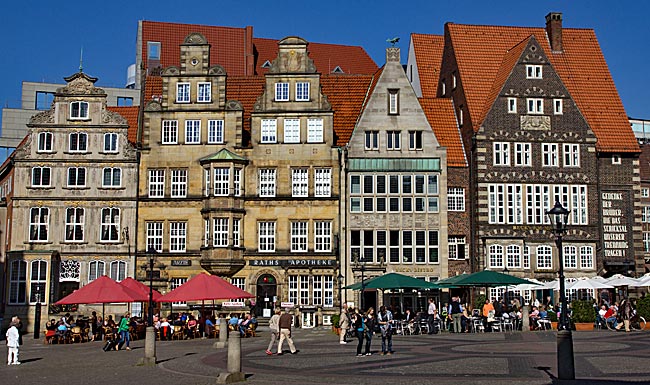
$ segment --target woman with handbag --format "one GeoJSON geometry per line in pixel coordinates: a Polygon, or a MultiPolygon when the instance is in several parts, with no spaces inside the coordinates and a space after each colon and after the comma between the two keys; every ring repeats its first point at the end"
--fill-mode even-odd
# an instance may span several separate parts
{"type": "Polygon", "coordinates": [[[358,309],[356,309],[352,316],[352,322],[353,328],[356,332],[357,337],[358,339],[357,352],[356,356],[358,357],[365,356],[361,352],[363,344],[365,332],[364,333],[365,327],[364,317],[360,314],[358,309]]]}
{"type": "Polygon", "coordinates": [[[365,350],[364,354],[367,356],[373,355],[370,351],[371,341],[372,343],[372,338],[376,321],[376,316],[374,310],[374,308],[370,307],[367,312],[365,316],[364,325],[365,329],[364,332],[366,341],[365,346],[365,350]]]}

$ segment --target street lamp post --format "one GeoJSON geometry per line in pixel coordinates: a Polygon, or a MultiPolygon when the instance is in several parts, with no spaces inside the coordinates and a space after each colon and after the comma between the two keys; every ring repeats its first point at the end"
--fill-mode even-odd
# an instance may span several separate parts
{"type": "Polygon", "coordinates": [[[145,355],[141,362],[143,365],[152,366],[156,366],[156,334],[153,322],[153,276],[154,258],[157,252],[152,246],[146,251],[149,256],[149,294],[148,317],[148,325],[146,329],[145,342],[145,355]]]}
{"type": "Polygon", "coordinates": [[[343,276],[340,271],[337,277],[339,293],[339,313],[342,312],[343,304],[342,292],[342,288],[344,280],[344,276],[343,276]]]}
{"type": "Polygon", "coordinates": [[[563,380],[575,380],[575,375],[574,358],[572,338],[572,334],[568,319],[568,311],[565,290],[565,283],[563,253],[563,234],[566,232],[568,219],[570,212],[557,201],[554,206],[547,214],[553,227],[552,230],[555,236],[555,242],[558,250],[559,266],[558,270],[561,311],[560,318],[558,323],[557,344],[558,379],[563,380]]]}
{"type": "Polygon", "coordinates": [[[148,316],[148,326],[153,326],[153,287],[154,257],[157,252],[152,246],[148,251],[149,257],[149,293],[148,316]]]}
{"type": "Polygon", "coordinates": [[[357,265],[361,272],[361,281],[360,302],[360,309],[362,312],[365,308],[364,307],[365,281],[365,264],[361,255],[358,255],[355,260],[355,264],[357,265]]]}

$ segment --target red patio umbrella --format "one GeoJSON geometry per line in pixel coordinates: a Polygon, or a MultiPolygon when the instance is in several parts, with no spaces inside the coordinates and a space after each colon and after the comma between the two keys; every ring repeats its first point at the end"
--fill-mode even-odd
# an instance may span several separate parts
{"type": "Polygon", "coordinates": [[[201,273],[191,279],[182,285],[157,299],[157,302],[169,302],[198,301],[237,298],[250,298],[255,296],[240,289],[217,276],[201,273]]]}
{"type": "Polygon", "coordinates": [[[121,285],[107,276],[103,276],[98,278],[55,303],[56,305],[73,304],[111,303],[138,302],[148,300],[148,294],[147,297],[127,287],[121,285]]]}
{"type": "MultiPolygon", "coordinates": [[[[121,285],[146,296],[146,299],[141,300],[141,302],[147,302],[149,299],[149,294],[150,288],[142,283],[130,277],[128,277],[118,283],[121,285]]],[[[156,300],[163,295],[155,289],[151,292],[153,292],[153,301],[158,301],[156,300]]]]}

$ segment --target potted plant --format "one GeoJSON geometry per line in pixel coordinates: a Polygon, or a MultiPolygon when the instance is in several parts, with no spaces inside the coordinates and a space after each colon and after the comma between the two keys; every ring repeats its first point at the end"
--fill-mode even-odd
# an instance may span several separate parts
{"type": "Polygon", "coordinates": [[[596,312],[593,305],[592,301],[575,300],[571,302],[571,319],[575,326],[575,330],[580,331],[593,330],[594,325],[596,318],[596,312]]]}
{"type": "Polygon", "coordinates": [[[551,310],[549,311],[548,312],[548,316],[551,322],[551,329],[553,330],[557,330],[557,326],[558,322],[557,312],[555,310],[551,310]]]}
{"type": "Polygon", "coordinates": [[[335,314],[331,316],[332,327],[332,331],[336,333],[338,335],[340,332],[340,328],[339,324],[340,318],[340,314],[335,314]]]}
{"type": "MultiPolygon", "coordinates": [[[[637,308],[636,306],[637,313],[647,321],[649,321],[650,319],[650,296],[646,296],[637,300],[637,308]]],[[[646,323],[646,329],[650,328],[650,323],[646,323]]]]}

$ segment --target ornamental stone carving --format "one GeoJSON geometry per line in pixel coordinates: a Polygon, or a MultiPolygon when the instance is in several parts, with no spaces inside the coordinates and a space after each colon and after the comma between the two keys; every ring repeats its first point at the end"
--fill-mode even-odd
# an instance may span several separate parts
{"type": "Polygon", "coordinates": [[[94,84],[97,80],[97,78],[93,78],[81,72],[65,78],[67,85],[57,89],[56,93],[63,96],[82,95],[90,95],[99,96],[106,95],[105,91],[101,88],[95,87],[94,84]]]}
{"type": "Polygon", "coordinates": [[[40,112],[31,117],[29,123],[30,125],[35,124],[41,124],[54,123],[54,111],[52,110],[48,110],[46,111],[40,112]]]}
{"type": "Polygon", "coordinates": [[[155,100],[150,100],[145,106],[145,111],[149,112],[152,111],[162,111],[162,108],[161,103],[155,100]]]}
{"type": "Polygon", "coordinates": [[[520,128],[523,130],[550,130],[551,126],[550,117],[548,116],[524,115],[520,115],[520,128]]]}
{"type": "Polygon", "coordinates": [[[165,68],[162,72],[162,76],[171,76],[180,75],[180,71],[178,67],[174,66],[172,66],[165,68]]]}
{"type": "Polygon", "coordinates": [[[215,66],[211,66],[208,70],[208,74],[211,75],[227,75],[226,71],[222,66],[218,65],[213,65],[215,66]]]}
{"type": "Polygon", "coordinates": [[[202,45],[207,44],[207,40],[206,39],[202,34],[198,33],[195,32],[188,35],[185,39],[183,44],[202,45]]]}
{"type": "Polygon", "coordinates": [[[102,113],[102,123],[107,124],[125,125],[128,124],[127,120],[122,116],[116,112],[108,110],[103,110],[102,113]]]}
{"type": "Polygon", "coordinates": [[[229,100],[226,104],[226,110],[242,111],[243,109],[243,107],[239,101],[235,100],[229,100]]]}

